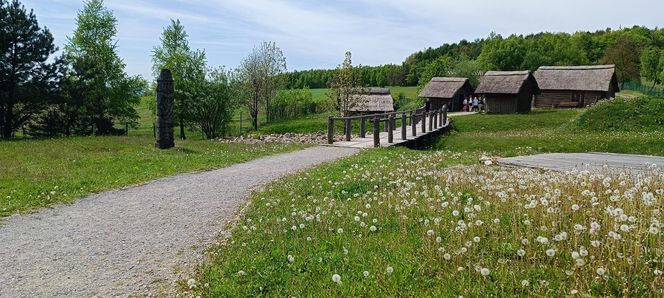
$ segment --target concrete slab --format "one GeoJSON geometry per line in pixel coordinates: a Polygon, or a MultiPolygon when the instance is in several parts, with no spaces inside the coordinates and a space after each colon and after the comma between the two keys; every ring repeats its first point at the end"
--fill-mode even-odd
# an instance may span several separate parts
{"type": "Polygon", "coordinates": [[[654,166],[664,170],[664,157],[654,156],[605,153],[553,153],[549,154],[544,154],[498,159],[497,163],[501,165],[523,167],[535,168],[558,171],[567,171],[575,169],[586,170],[602,170],[606,168],[613,170],[627,170],[635,172],[645,171],[654,166]]]}

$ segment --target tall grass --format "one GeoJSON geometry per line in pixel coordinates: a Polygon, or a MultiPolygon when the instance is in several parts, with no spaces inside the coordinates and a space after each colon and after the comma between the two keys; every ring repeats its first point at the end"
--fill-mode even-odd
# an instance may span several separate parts
{"type": "Polygon", "coordinates": [[[256,196],[227,243],[211,250],[211,261],[202,267],[199,276],[188,283],[195,293],[208,297],[231,296],[389,297],[400,296],[420,297],[561,296],[616,296],[645,297],[663,295],[662,204],[664,197],[664,172],[656,169],[638,176],[627,173],[593,173],[581,171],[564,173],[482,166],[457,167],[449,165],[470,162],[478,157],[471,154],[440,152],[414,153],[405,149],[371,151],[351,159],[304,173],[276,183],[256,196]]]}

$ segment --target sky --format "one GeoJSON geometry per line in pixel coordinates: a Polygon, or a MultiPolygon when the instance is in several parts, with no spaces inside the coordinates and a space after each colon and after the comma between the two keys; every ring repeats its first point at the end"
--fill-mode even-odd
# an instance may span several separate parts
{"type": "MultiPolygon", "coordinates": [[[[236,67],[249,52],[263,41],[274,41],[285,53],[289,70],[300,70],[318,68],[334,68],[343,60],[345,51],[353,52],[353,63],[365,65],[400,64],[410,54],[429,47],[437,47],[443,44],[486,37],[491,31],[503,35],[548,32],[573,32],[644,25],[651,28],[663,26],[664,1],[658,0],[555,0],[479,0],[475,1],[419,0],[106,0],[105,5],[113,11],[118,20],[118,50],[126,65],[127,73],[152,79],[151,60],[152,49],[159,44],[160,34],[172,19],[180,19],[190,36],[190,44],[193,49],[205,49],[210,66],[236,67]]],[[[33,9],[41,26],[47,26],[54,36],[56,43],[61,49],[74,30],[76,16],[83,6],[83,0],[21,0],[27,9],[33,9]]]]}

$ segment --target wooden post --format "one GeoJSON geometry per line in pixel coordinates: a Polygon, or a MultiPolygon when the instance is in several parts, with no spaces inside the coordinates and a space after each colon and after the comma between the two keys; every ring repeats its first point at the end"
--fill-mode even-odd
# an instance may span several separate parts
{"type": "Polygon", "coordinates": [[[385,132],[388,132],[389,126],[389,117],[386,117],[385,120],[384,128],[385,132]]]}
{"type": "Polygon", "coordinates": [[[345,140],[347,141],[351,141],[351,131],[352,133],[351,119],[345,119],[345,125],[346,129],[345,140]]]}
{"type": "Polygon", "coordinates": [[[443,109],[443,123],[448,124],[448,110],[447,106],[444,106],[443,109]]]}
{"type": "Polygon", "coordinates": [[[404,113],[402,113],[401,126],[401,136],[402,140],[406,140],[407,138],[407,121],[406,114],[404,113]]]}
{"type": "Polygon", "coordinates": [[[434,129],[437,129],[438,127],[438,117],[437,115],[438,111],[436,110],[432,112],[433,123],[434,129]]]}
{"type": "Polygon", "coordinates": [[[327,140],[328,144],[333,144],[334,142],[334,117],[330,115],[328,118],[328,129],[327,140]]]}
{"type": "Polygon", "coordinates": [[[173,116],[174,96],[174,83],[171,71],[167,69],[162,69],[157,83],[156,94],[156,99],[157,109],[156,114],[157,118],[156,129],[156,146],[160,149],[168,149],[175,146],[174,139],[174,120],[173,116]]]}
{"type": "Polygon", "coordinates": [[[423,110],[422,113],[421,126],[423,135],[425,132],[426,134],[426,110],[423,110]]]}
{"type": "Polygon", "coordinates": [[[366,136],[366,120],[365,116],[361,116],[363,117],[360,120],[360,138],[365,138],[366,136]]]}
{"type": "Polygon", "coordinates": [[[379,146],[380,148],[380,121],[378,116],[374,117],[373,133],[374,147],[378,148],[379,146]]]}
{"type": "Polygon", "coordinates": [[[393,143],[393,139],[394,127],[393,128],[394,122],[394,115],[389,115],[388,118],[388,143],[393,143]]]}
{"type": "Polygon", "coordinates": [[[433,116],[432,118],[433,113],[431,112],[429,112],[429,120],[428,124],[429,128],[428,130],[429,132],[433,131],[433,116]]]}
{"type": "Polygon", "coordinates": [[[440,125],[441,127],[445,127],[446,123],[443,120],[443,110],[445,109],[446,105],[444,105],[443,108],[441,108],[439,115],[439,119],[440,125]]]}
{"type": "Polygon", "coordinates": [[[411,112],[411,122],[412,136],[415,137],[417,136],[417,125],[416,127],[417,122],[415,121],[416,113],[411,112]]]}

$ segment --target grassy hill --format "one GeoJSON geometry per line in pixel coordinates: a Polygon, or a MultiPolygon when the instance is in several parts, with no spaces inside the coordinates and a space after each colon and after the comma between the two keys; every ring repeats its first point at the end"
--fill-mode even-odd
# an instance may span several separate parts
{"type": "Polygon", "coordinates": [[[632,98],[619,98],[614,100],[601,102],[588,109],[585,113],[581,114],[574,122],[572,127],[583,130],[592,131],[612,131],[635,132],[646,132],[661,131],[664,126],[664,98],[646,97],[636,97],[632,98]]]}

